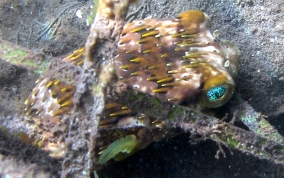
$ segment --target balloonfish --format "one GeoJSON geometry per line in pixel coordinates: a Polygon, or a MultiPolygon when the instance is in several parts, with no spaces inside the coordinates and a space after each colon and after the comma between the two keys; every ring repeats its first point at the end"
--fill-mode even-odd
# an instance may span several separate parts
{"type": "MultiPolygon", "coordinates": [[[[234,92],[235,88],[235,83],[233,77],[237,76],[237,67],[240,56],[239,50],[232,44],[228,41],[219,39],[212,34],[210,20],[208,16],[202,12],[197,10],[189,10],[179,15],[173,19],[149,19],[139,20],[126,24],[122,30],[118,44],[117,56],[114,59],[116,74],[119,80],[141,92],[147,93],[162,99],[166,99],[171,102],[193,108],[202,111],[203,108],[216,108],[222,106],[230,99],[234,92]]],[[[121,132],[115,132],[112,136],[116,135],[116,140],[110,144],[106,144],[106,140],[98,139],[98,144],[104,145],[110,145],[102,150],[98,163],[106,163],[112,159],[117,160],[121,160],[139,150],[147,146],[151,142],[174,135],[174,131],[168,128],[160,121],[147,116],[147,113],[131,113],[130,109],[126,107],[110,103],[108,108],[113,108],[118,112],[110,113],[111,119],[103,119],[100,124],[101,132],[106,128],[116,128],[121,132]]]]}
{"type": "MultiPolygon", "coordinates": [[[[233,95],[235,88],[235,83],[233,78],[237,76],[237,67],[240,56],[240,52],[233,44],[228,41],[215,37],[211,31],[211,26],[209,17],[203,12],[196,10],[189,10],[172,19],[149,19],[139,20],[126,24],[121,32],[118,44],[117,54],[114,58],[115,75],[119,81],[123,82],[141,92],[148,93],[161,99],[165,99],[173,103],[193,108],[201,111],[205,108],[216,108],[225,104],[233,95]]],[[[176,131],[165,126],[163,122],[151,117],[147,116],[147,113],[138,113],[132,112],[129,108],[118,103],[106,102],[105,110],[99,123],[98,133],[95,137],[96,141],[94,159],[96,169],[100,168],[104,165],[115,161],[119,161],[144,148],[152,142],[174,135],[176,131]]],[[[49,124],[60,123],[60,119],[63,114],[68,114],[74,105],[72,98],[75,92],[76,87],[65,84],[55,79],[45,78],[39,80],[37,85],[26,102],[28,114],[33,115],[33,118],[40,118],[49,124]]],[[[84,48],[81,48],[72,54],[63,59],[77,65],[83,65],[83,61],[84,48]]],[[[58,155],[64,156],[60,150],[66,151],[60,147],[65,144],[63,141],[56,145],[54,145],[52,140],[42,145],[47,149],[56,146],[58,155]]]]}
{"type": "Polygon", "coordinates": [[[149,93],[159,98],[164,98],[171,102],[188,106],[197,105],[201,107],[215,108],[223,105],[230,99],[234,91],[235,83],[232,77],[236,75],[239,56],[239,51],[230,42],[223,40],[219,40],[212,35],[210,21],[209,17],[201,11],[195,10],[189,10],[179,15],[173,19],[148,19],[135,21],[126,25],[122,31],[118,46],[118,54],[115,59],[116,70],[119,79],[131,86],[142,92],[149,93]]]}

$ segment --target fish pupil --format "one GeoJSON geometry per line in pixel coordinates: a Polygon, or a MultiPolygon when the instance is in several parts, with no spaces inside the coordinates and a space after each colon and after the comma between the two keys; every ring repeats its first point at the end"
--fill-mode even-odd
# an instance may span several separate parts
{"type": "Polygon", "coordinates": [[[211,89],[207,92],[207,96],[209,100],[210,101],[214,101],[218,100],[225,95],[226,91],[226,88],[222,86],[218,86],[216,87],[215,87],[211,89]]]}

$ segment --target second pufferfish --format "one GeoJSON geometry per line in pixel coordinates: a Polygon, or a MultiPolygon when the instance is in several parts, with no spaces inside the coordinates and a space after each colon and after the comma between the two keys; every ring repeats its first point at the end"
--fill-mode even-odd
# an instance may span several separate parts
{"type": "Polygon", "coordinates": [[[123,28],[118,45],[118,54],[115,58],[116,73],[119,79],[124,82],[142,92],[149,93],[159,98],[164,98],[171,102],[197,108],[214,108],[219,107],[226,103],[231,97],[234,91],[235,85],[233,77],[237,75],[237,67],[240,56],[239,50],[229,42],[225,40],[216,39],[212,34],[210,20],[208,16],[202,12],[197,10],[189,10],[179,15],[175,18],[162,20],[158,19],[148,19],[135,21],[128,24],[123,28]]]}

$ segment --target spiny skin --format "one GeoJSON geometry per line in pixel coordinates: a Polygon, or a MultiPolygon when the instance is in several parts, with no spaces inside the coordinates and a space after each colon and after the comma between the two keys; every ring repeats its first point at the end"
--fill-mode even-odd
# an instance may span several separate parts
{"type": "Polygon", "coordinates": [[[85,48],[82,47],[76,50],[71,54],[64,58],[63,61],[66,61],[71,63],[75,65],[82,66],[84,62],[84,58],[85,48]]]}
{"type": "MultiPolygon", "coordinates": [[[[140,91],[152,94],[160,98],[165,98],[172,102],[189,106],[206,107],[214,108],[222,105],[229,100],[233,93],[235,85],[231,75],[236,75],[237,71],[236,67],[239,57],[239,51],[230,43],[226,41],[220,41],[214,38],[210,30],[210,20],[205,14],[199,11],[194,10],[182,13],[174,19],[163,20],[153,19],[147,19],[133,22],[125,25],[118,44],[118,55],[114,58],[116,73],[119,79],[124,82],[140,91]]],[[[163,122],[139,113],[132,113],[130,109],[117,103],[109,103],[106,107],[106,117],[101,120],[99,126],[99,135],[97,139],[96,153],[100,164],[110,163],[111,159],[118,161],[123,159],[137,151],[144,148],[150,143],[173,135],[177,133],[176,131],[168,128],[163,122]]]]}
{"type": "MultiPolygon", "coordinates": [[[[189,106],[214,107],[219,107],[229,100],[234,90],[234,82],[231,76],[235,76],[237,72],[237,66],[239,55],[238,50],[230,43],[226,41],[221,41],[213,37],[210,30],[210,20],[205,14],[199,11],[188,11],[181,14],[174,19],[163,20],[153,19],[147,19],[130,23],[125,26],[122,32],[118,47],[118,54],[115,58],[115,63],[116,73],[119,79],[136,88],[140,91],[149,93],[160,98],[165,98],[172,102],[189,106]]],[[[105,110],[101,117],[96,137],[95,156],[94,161],[98,162],[97,169],[116,160],[119,161],[139,150],[145,148],[149,143],[177,134],[176,130],[167,127],[163,122],[140,113],[133,113],[128,107],[115,103],[107,103],[105,110]]],[[[38,83],[26,102],[27,108],[27,113],[33,117],[33,119],[38,118],[46,122],[51,122],[55,118],[59,118],[56,122],[60,122],[60,116],[69,112],[73,106],[72,100],[75,90],[75,86],[58,85],[58,81],[47,78],[42,78],[38,83]],[[67,94],[61,91],[62,87],[74,88],[67,94]],[[58,103],[58,98],[60,102],[64,96],[69,96],[64,99],[69,105],[61,106],[62,103],[58,103]],[[52,93],[58,93],[58,95],[52,97],[52,93]]],[[[64,59],[72,64],[81,66],[84,61],[84,48],[80,48],[64,59]]],[[[55,145],[51,142],[45,147],[51,149],[55,146],[59,156],[64,150],[64,144],[59,144],[55,145]]],[[[106,65],[104,70],[108,70],[106,65]]]]}
{"type": "Polygon", "coordinates": [[[227,68],[236,67],[236,61],[239,57],[238,50],[227,42],[218,40],[214,38],[210,30],[210,21],[206,14],[200,11],[195,10],[191,10],[178,15],[176,18],[163,20],[155,19],[148,19],[135,21],[126,25],[122,31],[118,47],[118,54],[115,58],[116,73],[119,79],[140,91],[152,94],[160,98],[165,98],[172,102],[189,106],[198,104],[204,107],[214,108],[222,105],[228,101],[234,92],[234,83],[233,79],[229,73],[227,68]]]}
{"type": "Polygon", "coordinates": [[[42,78],[37,80],[37,84],[28,98],[25,103],[26,105],[26,109],[25,109],[28,115],[32,115],[34,114],[39,115],[42,117],[60,117],[61,114],[68,113],[72,109],[73,105],[73,96],[75,92],[75,87],[73,86],[67,85],[63,83],[58,80],[53,80],[49,78],[42,78]]]}
{"type": "Polygon", "coordinates": [[[37,133],[41,133],[35,136],[36,138],[33,142],[39,146],[40,148],[44,148],[45,150],[50,152],[50,156],[55,157],[62,157],[66,152],[65,142],[59,141],[63,135],[59,134],[59,131],[55,134],[57,126],[61,126],[61,120],[62,116],[69,113],[73,108],[73,98],[76,88],[76,87],[63,83],[58,80],[45,77],[46,78],[41,78],[36,81],[37,84],[29,96],[25,103],[26,107],[25,109],[29,119],[37,129],[37,133]]]}

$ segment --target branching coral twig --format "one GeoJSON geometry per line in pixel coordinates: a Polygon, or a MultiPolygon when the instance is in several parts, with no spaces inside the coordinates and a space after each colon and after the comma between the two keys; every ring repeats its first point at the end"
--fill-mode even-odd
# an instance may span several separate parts
{"type": "Polygon", "coordinates": [[[249,153],[262,159],[267,159],[277,163],[284,164],[284,145],[273,140],[243,129],[237,127],[229,123],[225,123],[218,119],[198,112],[190,109],[175,105],[166,101],[162,101],[152,96],[138,92],[128,87],[124,84],[118,83],[112,91],[111,95],[114,95],[113,100],[128,106],[132,111],[145,113],[149,116],[154,117],[169,123],[169,127],[175,127],[180,128],[186,132],[193,134],[202,136],[205,139],[210,139],[218,143],[222,143],[227,146],[234,148],[246,153],[249,153]]]}

